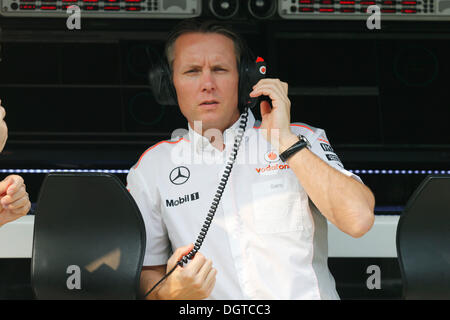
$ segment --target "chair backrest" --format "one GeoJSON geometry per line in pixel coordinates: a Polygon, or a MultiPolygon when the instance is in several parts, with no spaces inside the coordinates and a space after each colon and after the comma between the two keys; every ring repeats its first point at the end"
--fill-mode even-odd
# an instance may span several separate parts
{"type": "Polygon", "coordinates": [[[134,200],[118,178],[112,175],[100,173],[72,174],[52,173],[47,175],[41,188],[35,215],[31,273],[31,284],[36,298],[41,299],[134,299],[138,297],[139,280],[144,256],[146,239],[145,228],[140,212],[134,200]]]}
{"type": "Polygon", "coordinates": [[[405,299],[450,299],[450,176],[427,176],[408,201],[403,213],[401,214],[397,228],[396,240],[398,257],[403,283],[403,295],[405,299]]]}

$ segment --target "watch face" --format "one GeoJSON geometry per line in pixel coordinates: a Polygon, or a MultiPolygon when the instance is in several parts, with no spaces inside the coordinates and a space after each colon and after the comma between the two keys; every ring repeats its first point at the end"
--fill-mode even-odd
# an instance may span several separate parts
{"type": "Polygon", "coordinates": [[[307,145],[307,148],[310,149],[311,147],[311,145],[306,137],[302,135],[299,135],[299,137],[300,139],[305,141],[307,145]]]}

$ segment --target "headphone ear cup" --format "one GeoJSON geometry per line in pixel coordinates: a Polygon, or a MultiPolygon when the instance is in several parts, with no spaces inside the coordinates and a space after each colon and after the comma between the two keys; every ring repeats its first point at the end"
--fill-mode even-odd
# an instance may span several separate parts
{"type": "Polygon", "coordinates": [[[239,109],[241,113],[244,111],[244,107],[249,104],[251,99],[252,99],[249,95],[253,89],[252,87],[257,83],[259,78],[257,69],[256,64],[256,58],[250,50],[249,48],[245,48],[241,57],[240,63],[239,84],[239,109]]]}
{"type": "Polygon", "coordinates": [[[149,74],[149,81],[151,88],[152,93],[156,101],[161,105],[178,105],[177,100],[176,91],[173,85],[172,81],[171,72],[169,67],[166,62],[159,61],[150,69],[149,74]]]}
{"type": "Polygon", "coordinates": [[[239,73],[239,88],[238,97],[239,95],[238,107],[241,113],[244,111],[244,107],[248,104],[250,98],[249,95],[251,91],[251,87],[255,84],[251,84],[250,74],[251,64],[251,58],[248,50],[244,50],[240,58],[239,73]]]}
{"type": "Polygon", "coordinates": [[[244,57],[241,57],[239,75],[238,96],[238,108],[241,114],[244,110],[244,107],[248,100],[246,94],[248,90],[248,79],[247,75],[248,67],[246,62],[241,59],[244,57]]]}

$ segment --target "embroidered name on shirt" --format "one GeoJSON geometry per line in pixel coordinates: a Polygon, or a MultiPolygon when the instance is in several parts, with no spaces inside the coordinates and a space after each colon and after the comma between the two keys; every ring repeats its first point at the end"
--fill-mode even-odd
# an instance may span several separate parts
{"type": "Polygon", "coordinates": [[[173,199],[171,200],[166,199],[166,207],[174,207],[190,201],[194,201],[199,199],[199,192],[195,192],[195,193],[185,195],[184,197],[179,197],[178,199],[174,200],[173,199]]]}
{"type": "Polygon", "coordinates": [[[283,188],[283,184],[271,184],[270,187],[272,189],[278,189],[283,188]]]}

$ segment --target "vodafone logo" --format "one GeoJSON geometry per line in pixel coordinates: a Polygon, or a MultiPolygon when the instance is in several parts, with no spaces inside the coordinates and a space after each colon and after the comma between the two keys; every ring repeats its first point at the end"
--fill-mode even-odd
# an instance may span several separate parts
{"type": "Polygon", "coordinates": [[[256,172],[259,174],[265,175],[274,174],[280,170],[282,170],[289,169],[289,165],[285,164],[280,164],[270,165],[269,163],[269,165],[263,168],[255,168],[256,172]]]}
{"type": "Polygon", "coordinates": [[[260,73],[262,74],[266,74],[266,67],[265,66],[261,66],[259,69],[260,73]]]}
{"type": "Polygon", "coordinates": [[[258,174],[265,175],[275,174],[280,170],[287,169],[290,167],[286,164],[277,164],[279,163],[271,164],[270,163],[278,162],[280,159],[278,153],[274,151],[269,151],[264,155],[264,159],[270,164],[265,167],[258,168],[254,168],[258,174]]]}
{"type": "Polygon", "coordinates": [[[264,159],[268,162],[275,162],[279,161],[280,158],[279,157],[277,153],[273,151],[271,151],[269,152],[264,155],[264,159]]]}

